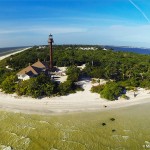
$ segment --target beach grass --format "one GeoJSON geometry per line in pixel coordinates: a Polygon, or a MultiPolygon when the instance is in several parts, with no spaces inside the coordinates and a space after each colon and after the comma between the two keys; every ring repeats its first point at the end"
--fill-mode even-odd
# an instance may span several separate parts
{"type": "Polygon", "coordinates": [[[13,113],[1,111],[0,114],[0,150],[10,146],[13,150],[135,150],[150,149],[150,127],[149,108],[150,104],[148,105],[143,104],[126,108],[122,108],[114,110],[110,110],[101,112],[74,113],[70,114],[54,115],[49,115],[45,116],[41,115],[30,115],[17,113],[13,113]],[[103,127],[102,123],[106,123],[103,127]]]}

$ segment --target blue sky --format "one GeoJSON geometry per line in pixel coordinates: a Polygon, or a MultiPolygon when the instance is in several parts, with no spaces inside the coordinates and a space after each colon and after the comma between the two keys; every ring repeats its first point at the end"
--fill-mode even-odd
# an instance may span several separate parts
{"type": "Polygon", "coordinates": [[[10,46],[35,45],[47,44],[47,41],[49,33],[53,33],[55,44],[89,44],[112,45],[134,46],[137,47],[150,47],[150,0],[0,0],[0,47],[6,47],[10,46]]]}

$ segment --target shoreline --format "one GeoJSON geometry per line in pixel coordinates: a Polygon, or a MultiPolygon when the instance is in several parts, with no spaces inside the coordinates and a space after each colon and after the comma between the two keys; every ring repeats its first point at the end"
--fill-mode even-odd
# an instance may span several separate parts
{"type": "Polygon", "coordinates": [[[46,115],[57,115],[74,113],[91,112],[95,112],[108,111],[121,108],[125,108],[142,104],[146,104],[150,103],[149,97],[150,98],[149,90],[140,89],[138,90],[138,94],[135,98],[133,95],[133,92],[131,91],[128,92],[127,95],[130,96],[130,100],[118,99],[120,100],[110,101],[100,98],[99,94],[89,92],[91,87],[92,86],[91,81],[81,81],[84,82],[84,91],[80,91],[76,93],[68,95],[69,96],[52,97],[50,98],[46,97],[41,99],[35,99],[30,97],[26,97],[22,96],[20,97],[15,94],[6,94],[2,92],[0,92],[0,110],[5,111],[17,113],[31,114],[46,115]]]}
{"type": "Polygon", "coordinates": [[[14,55],[18,53],[22,52],[31,48],[32,47],[27,47],[29,48],[23,48],[17,51],[11,51],[13,52],[9,51],[11,53],[1,56],[0,57],[0,61],[12,55],[14,55]]]}
{"type": "Polygon", "coordinates": [[[18,113],[30,115],[42,115],[46,116],[63,115],[75,114],[82,113],[88,113],[105,112],[115,110],[123,108],[127,108],[139,106],[139,105],[150,104],[149,99],[150,98],[144,99],[147,101],[136,103],[129,103],[123,106],[114,104],[115,106],[112,107],[109,105],[108,104],[109,108],[103,108],[86,109],[69,110],[52,110],[54,109],[50,110],[51,109],[47,110],[41,110],[43,111],[36,109],[35,110],[30,108],[30,110],[26,109],[24,109],[17,107],[19,108],[13,107],[13,108],[9,106],[5,107],[6,106],[0,106],[0,111],[2,111],[12,113],[18,113]]]}

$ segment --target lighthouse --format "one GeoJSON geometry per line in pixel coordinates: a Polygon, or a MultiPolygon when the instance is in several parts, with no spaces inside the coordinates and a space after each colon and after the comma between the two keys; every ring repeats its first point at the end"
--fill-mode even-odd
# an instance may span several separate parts
{"type": "Polygon", "coordinates": [[[48,40],[48,41],[50,48],[50,60],[49,69],[52,70],[53,68],[53,52],[52,43],[54,43],[53,37],[52,34],[50,34],[48,40]]]}

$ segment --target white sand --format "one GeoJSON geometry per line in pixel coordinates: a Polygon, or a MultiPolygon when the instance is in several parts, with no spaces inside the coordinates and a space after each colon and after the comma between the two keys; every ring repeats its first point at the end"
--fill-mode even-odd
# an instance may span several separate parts
{"type": "Polygon", "coordinates": [[[39,99],[35,99],[27,97],[19,97],[14,94],[13,95],[5,94],[1,92],[0,93],[0,109],[3,110],[11,111],[16,112],[30,113],[37,114],[47,114],[72,112],[93,111],[109,110],[112,109],[117,108],[130,106],[142,103],[149,103],[150,101],[149,99],[150,97],[149,91],[143,90],[144,89],[139,89],[138,94],[135,98],[133,95],[133,92],[127,92],[128,96],[130,96],[130,100],[124,100],[122,99],[114,101],[108,101],[104,99],[100,98],[99,94],[92,93],[91,94],[90,89],[92,85],[90,80],[85,80],[80,83],[82,83],[85,90],[83,91],[78,92],[74,94],[71,94],[67,96],[56,97],[39,99]],[[106,108],[103,106],[107,106],[106,108]]]}
{"type": "MultiPolygon", "coordinates": [[[[26,113],[41,114],[51,114],[71,112],[93,111],[97,111],[108,110],[116,108],[124,107],[145,103],[150,103],[150,91],[139,88],[137,93],[136,91],[137,96],[135,97],[134,98],[134,93],[133,91],[127,92],[127,96],[131,97],[130,98],[129,100],[120,99],[115,101],[108,101],[104,99],[100,98],[99,94],[93,93],[90,92],[90,91],[92,84],[90,80],[86,79],[82,81],[80,81],[80,82],[85,90],[83,91],[78,92],[74,94],[71,94],[67,96],[63,96],[57,97],[38,99],[34,99],[30,97],[19,97],[14,94],[10,95],[11,94],[5,94],[1,92],[0,93],[0,110],[5,110],[9,111],[26,113]],[[108,107],[103,107],[106,106],[108,107]]],[[[4,59],[3,55],[0,59],[4,59]]],[[[11,55],[13,54],[8,54],[11,55]]]]}

